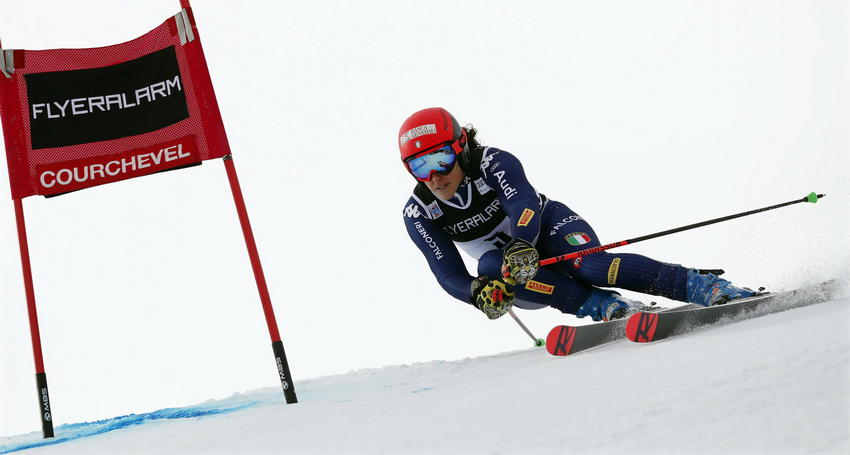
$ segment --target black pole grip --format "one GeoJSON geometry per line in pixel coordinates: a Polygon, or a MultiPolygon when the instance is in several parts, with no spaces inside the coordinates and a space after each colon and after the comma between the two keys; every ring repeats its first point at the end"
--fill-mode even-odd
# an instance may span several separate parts
{"type": "Polygon", "coordinates": [[[54,432],[52,418],[47,382],[45,373],[36,373],[36,379],[38,394],[39,412],[41,417],[43,436],[45,438],[50,438],[54,437],[54,432]]]}
{"type": "Polygon", "coordinates": [[[295,391],[294,385],[286,357],[282,341],[275,341],[272,344],[276,365],[279,375],[286,403],[291,404],[298,403],[295,391]]]}

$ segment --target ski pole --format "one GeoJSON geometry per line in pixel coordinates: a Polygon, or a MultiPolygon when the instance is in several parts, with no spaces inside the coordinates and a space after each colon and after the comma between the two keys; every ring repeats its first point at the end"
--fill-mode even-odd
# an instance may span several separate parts
{"type": "Polygon", "coordinates": [[[513,309],[508,309],[508,312],[511,316],[516,322],[534,342],[536,347],[541,347],[545,345],[545,340],[535,337],[532,333],[522,322],[514,312],[513,309]]]}
{"type": "Polygon", "coordinates": [[[580,257],[614,248],[631,244],[663,236],[709,225],[725,221],[783,207],[803,202],[816,203],[818,199],[826,195],[813,192],[802,198],[783,203],[744,212],[710,220],[684,226],[655,233],[583,250],[546,259],[539,261],[539,265],[543,266],[580,257]]]}

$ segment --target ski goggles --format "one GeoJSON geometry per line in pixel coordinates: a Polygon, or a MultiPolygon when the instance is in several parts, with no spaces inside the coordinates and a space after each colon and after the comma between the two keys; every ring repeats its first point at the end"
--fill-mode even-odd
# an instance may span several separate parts
{"type": "Polygon", "coordinates": [[[430,181],[434,172],[442,175],[447,175],[452,171],[457,161],[457,153],[454,146],[457,142],[454,144],[445,144],[436,149],[432,150],[405,160],[405,164],[409,172],[419,181],[430,181]]]}

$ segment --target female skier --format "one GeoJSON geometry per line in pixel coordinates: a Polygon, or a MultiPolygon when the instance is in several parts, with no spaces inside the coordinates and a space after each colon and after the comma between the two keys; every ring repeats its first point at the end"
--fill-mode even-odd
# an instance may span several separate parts
{"type": "Polygon", "coordinates": [[[590,316],[594,321],[622,318],[646,306],[601,287],[615,287],[706,306],[725,303],[729,300],[754,295],[753,291],[735,286],[714,274],[658,261],[638,254],[602,252],[539,268],[538,258],[557,256],[601,245],[589,223],[562,203],[538,193],[528,181],[519,160],[508,152],[492,147],[483,147],[476,140],[476,130],[470,126],[463,129],[449,112],[441,108],[429,108],[414,113],[401,126],[398,139],[402,162],[409,173],[418,181],[404,209],[404,220],[411,239],[425,256],[433,273],[444,290],[459,300],[470,303],[491,319],[499,318],[515,304],[520,308],[533,309],[549,306],[579,317],[590,316]],[[456,245],[478,261],[477,276],[471,276],[466,269],[456,245]]]}

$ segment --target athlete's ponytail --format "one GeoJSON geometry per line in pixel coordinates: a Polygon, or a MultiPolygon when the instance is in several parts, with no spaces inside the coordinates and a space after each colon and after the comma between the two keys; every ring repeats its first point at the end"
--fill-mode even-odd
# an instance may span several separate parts
{"type": "Polygon", "coordinates": [[[460,164],[463,171],[468,174],[474,173],[471,167],[471,155],[478,155],[478,151],[482,148],[482,144],[476,139],[477,133],[477,129],[471,124],[466,124],[463,128],[467,138],[467,145],[462,153],[461,152],[460,164]]]}

